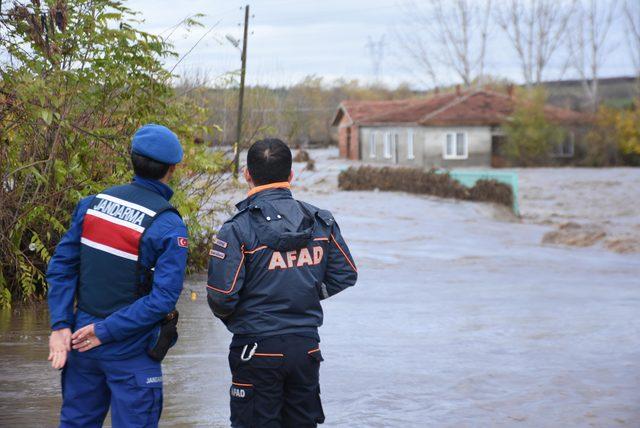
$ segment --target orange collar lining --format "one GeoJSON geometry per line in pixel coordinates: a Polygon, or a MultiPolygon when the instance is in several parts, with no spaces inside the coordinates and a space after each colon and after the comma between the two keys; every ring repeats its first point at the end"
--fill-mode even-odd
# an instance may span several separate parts
{"type": "Polygon", "coordinates": [[[274,182],[276,183],[272,183],[255,187],[248,192],[248,196],[251,196],[256,194],[262,191],[267,190],[281,188],[291,189],[289,188],[291,187],[289,182],[274,182]]]}

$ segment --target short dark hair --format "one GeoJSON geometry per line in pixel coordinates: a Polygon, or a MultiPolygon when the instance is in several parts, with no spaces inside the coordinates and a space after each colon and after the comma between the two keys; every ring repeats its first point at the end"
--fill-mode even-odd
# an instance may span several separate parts
{"type": "Polygon", "coordinates": [[[292,156],[291,151],[287,145],[281,140],[276,138],[268,138],[255,142],[250,148],[247,155],[247,167],[255,185],[263,185],[278,182],[288,181],[290,175],[292,164],[292,156]]]}
{"type": "Polygon", "coordinates": [[[171,165],[160,162],[139,154],[131,152],[131,159],[134,172],[137,176],[144,178],[153,179],[157,180],[163,178],[167,173],[171,165]]]}

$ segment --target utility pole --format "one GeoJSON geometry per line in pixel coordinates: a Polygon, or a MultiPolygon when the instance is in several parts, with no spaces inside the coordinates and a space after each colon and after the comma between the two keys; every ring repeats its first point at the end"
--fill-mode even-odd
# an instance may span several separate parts
{"type": "Polygon", "coordinates": [[[382,69],[382,64],[384,56],[385,38],[383,34],[377,42],[370,36],[368,36],[368,41],[366,45],[371,61],[372,65],[372,69],[374,76],[376,85],[381,83],[382,69]]]}
{"type": "Polygon", "coordinates": [[[245,5],[245,10],[244,27],[243,44],[241,58],[242,63],[241,68],[241,72],[239,94],[238,112],[237,119],[237,139],[234,152],[234,166],[233,168],[234,178],[238,178],[239,172],[239,162],[241,146],[242,128],[243,104],[245,81],[247,49],[248,30],[249,12],[249,5],[245,5]]]}

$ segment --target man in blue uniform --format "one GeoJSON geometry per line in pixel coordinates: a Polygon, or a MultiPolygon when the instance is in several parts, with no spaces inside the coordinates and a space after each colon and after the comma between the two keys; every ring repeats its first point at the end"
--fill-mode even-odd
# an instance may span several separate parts
{"type": "Polygon", "coordinates": [[[209,305],[215,316],[221,319],[234,335],[230,346],[229,361],[232,377],[230,390],[231,426],[236,427],[314,427],[325,421],[320,398],[319,368],[322,357],[319,346],[318,327],[322,324],[323,314],[320,301],[354,285],[357,278],[356,266],[338,226],[330,212],[293,199],[289,189],[293,175],[291,150],[281,141],[274,138],[256,142],[249,150],[245,177],[251,188],[248,197],[237,205],[239,212],[222,226],[211,250],[207,288],[209,305]]]}
{"type": "Polygon", "coordinates": [[[131,183],[110,188],[81,200],[75,210],[70,227],[58,245],[48,267],[47,276],[49,287],[48,300],[51,320],[50,353],[53,368],[62,369],[62,400],[60,427],[101,427],[110,406],[113,427],[157,427],[162,407],[162,376],[160,360],[177,339],[175,306],[182,289],[187,256],[187,228],[176,210],[169,202],[173,192],[167,183],[184,155],[176,134],[163,126],[151,124],[140,128],[133,137],[131,155],[135,177],[131,183]]]}

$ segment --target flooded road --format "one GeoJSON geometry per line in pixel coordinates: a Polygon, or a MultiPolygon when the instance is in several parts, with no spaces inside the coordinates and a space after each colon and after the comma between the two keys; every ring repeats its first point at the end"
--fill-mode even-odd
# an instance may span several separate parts
{"type": "MultiPolygon", "coordinates": [[[[187,285],[179,304],[180,318],[180,345],[172,349],[163,364],[165,387],[163,426],[227,426],[228,412],[227,407],[229,378],[226,351],[230,338],[222,324],[214,321],[202,293],[195,302],[189,299],[189,290],[197,288],[201,291],[203,278],[192,278],[187,285]]],[[[46,359],[48,351],[48,313],[45,305],[14,310],[0,312],[0,426],[56,426],[60,403],[60,372],[51,369],[46,359]]]]}
{"type": "MultiPolygon", "coordinates": [[[[321,330],[324,361],[321,371],[322,394],[328,427],[436,427],[518,426],[527,427],[640,426],[640,255],[618,254],[602,248],[575,248],[540,245],[541,239],[551,226],[494,220],[486,205],[391,193],[324,191],[323,183],[334,179],[320,175],[315,185],[311,179],[298,185],[297,197],[333,210],[361,271],[358,285],[325,302],[325,324],[321,330]]],[[[204,300],[204,278],[190,278],[180,305],[180,341],[164,362],[165,402],[162,426],[228,426],[228,388],[230,380],[226,357],[230,337],[221,323],[214,320],[204,300]],[[191,289],[200,294],[194,303],[187,296],[191,289]]],[[[46,310],[33,308],[0,314],[0,426],[56,426],[59,403],[59,374],[48,367],[46,310]]]]}

